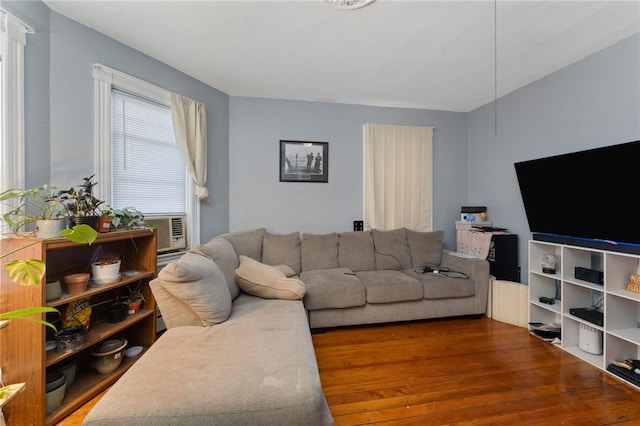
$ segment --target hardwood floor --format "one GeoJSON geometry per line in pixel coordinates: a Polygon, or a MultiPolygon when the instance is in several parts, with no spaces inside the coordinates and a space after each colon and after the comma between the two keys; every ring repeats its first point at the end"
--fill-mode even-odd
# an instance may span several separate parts
{"type": "MultiPolygon", "coordinates": [[[[558,348],[530,336],[527,330],[483,317],[479,319],[453,319],[333,329],[312,335],[324,391],[336,425],[384,424],[393,425],[626,425],[640,425],[640,392],[558,348]]],[[[89,404],[59,424],[65,426],[79,425],[93,403],[89,404]]]]}

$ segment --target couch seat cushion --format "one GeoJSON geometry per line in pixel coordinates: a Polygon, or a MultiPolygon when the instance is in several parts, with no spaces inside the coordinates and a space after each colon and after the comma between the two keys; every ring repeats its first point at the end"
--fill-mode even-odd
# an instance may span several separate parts
{"type": "Polygon", "coordinates": [[[381,303],[388,303],[415,300],[419,300],[423,298],[423,286],[419,281],[399,271],[389,270],[380,270],[376,271],[365,271],[357,272],[356,275],[360,280],[366,289],[366,298],[367,302],[372,304],[381,303]]]}
{"type": "Polygon", "coordinates": [[[240,255],[240,264],[235,273],[238,284],[241,289],[250,294],[264,298],[279,299],[302,299],[306,291],[305,283],[296,278],[288,278],[287,276],[294,275],[294,271],[286,265],[272,266],[261,263],[249,257],[240,255]]]}
{"type": "Polygon", "coordinates": [[[334,269],[325,269],[321,270],[305,271],[300,274],[300,279],[305,282],[307,288],[307,292],[304,298],[305,307],[309,310],[325,309],[332,308],[345,308],[365,305],[366,299],[365,289],[361,282],[349,268],[336,268],[334,269]]]}
{"type": "Polygon", "coordinates": [[[187,252],[178,261],[167,264],[160,272],[158,278],[155,282],[164,290],[189,307],[196,315],[180,325],[193,325],[206,326],[221,323],[227,319],[231,311],[231,295],[224,274],[212,259],[204,255],[193,252],[187,252]],[[194,321],[197,315],[198,321],[194,321]]]}
{"type": "Polygon", "coordinates": [[[434,274],[430,273],[420,274],[411,269],[403,272],[421,282],[423,286],[424,299],[441,299],[467,297],[474,296],[475,294],[474,280],[465,278],[451,278],[441,274],[434,274]]]}
{"type": "Polygon", "coordinates": [[[98,402],[85,419],[85,425],[270,425],[333,424],[322,390],[314,351],[303,305],[300,301],[282,300],[265,300],[242,294],[235,300],[247,302],[234,304],[232,315],[227,322],[213,327],[180,327],[167,330],[113,386],[98,402]]]}

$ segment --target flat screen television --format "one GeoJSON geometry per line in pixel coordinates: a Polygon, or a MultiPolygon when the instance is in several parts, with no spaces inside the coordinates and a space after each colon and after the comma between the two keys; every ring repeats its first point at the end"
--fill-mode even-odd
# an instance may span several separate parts
{"type": "Polygon", "coordinates": [[[640,228],[637,217],[640,213],[636,207],[640,198],[640,140],[631,142],[520,162],[514,164],[529,227],[535,239],[634,253],[640,252],[640,228]]]}

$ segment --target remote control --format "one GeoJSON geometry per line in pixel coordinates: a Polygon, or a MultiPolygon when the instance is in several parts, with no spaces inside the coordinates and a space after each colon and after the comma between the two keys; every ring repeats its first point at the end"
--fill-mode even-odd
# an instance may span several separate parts
{"type": "Polygon", "coordinates": [[[553,298],[544,297],[540,297],[539,300],[542,304],[543,303],[547,304],[552,305],[555,303],[555,299],[553,298]]]}

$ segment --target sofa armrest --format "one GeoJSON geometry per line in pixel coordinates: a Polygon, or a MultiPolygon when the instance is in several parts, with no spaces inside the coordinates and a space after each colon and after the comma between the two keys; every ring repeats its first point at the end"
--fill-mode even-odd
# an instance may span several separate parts
{"type": "Polygon", "coordinates": [[[470,279],[474,281],[475,291],[475,312],[480,314],[486,312],[489,287],[489,263],[487,260],[478,258],[468,258],[453,255],[451,250],[443,249],[441,267],[446,267],[456,272],[460,272],[468,275],[470,279]]]}

